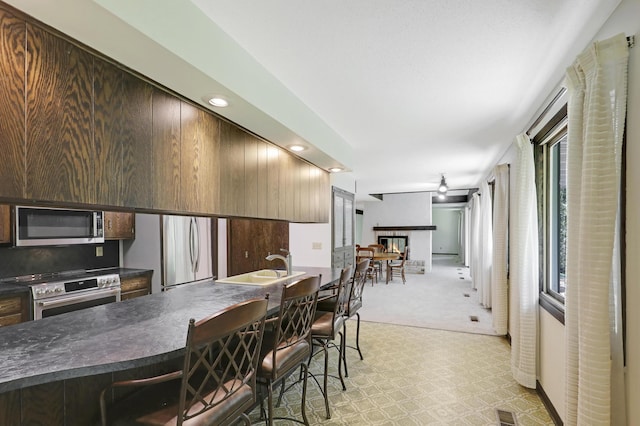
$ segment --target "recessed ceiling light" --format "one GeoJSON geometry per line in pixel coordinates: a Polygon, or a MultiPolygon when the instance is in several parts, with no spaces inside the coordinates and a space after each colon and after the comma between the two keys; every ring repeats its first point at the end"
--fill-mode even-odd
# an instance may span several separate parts
{"type": "Polygon", "coordinates": [[[223,108],[228,106],[229,102],[225,99],[219,96],[214,96],[208,100],[208,103],[212,105],[212,106],[219,107],[223,108]]]}
{"type": "Polygon", "coordinates": [[[340,167],[331,167],[333,168],[329,168],[329,171],[334,173],[343,171],[344,170],[340,167]]]}
{"type": "Polygon", "coordinates": [[[290,151],[299,152],[303,151],[307,149],[305,146],[299,145],[293,145],[289,146],[290,151]]]}

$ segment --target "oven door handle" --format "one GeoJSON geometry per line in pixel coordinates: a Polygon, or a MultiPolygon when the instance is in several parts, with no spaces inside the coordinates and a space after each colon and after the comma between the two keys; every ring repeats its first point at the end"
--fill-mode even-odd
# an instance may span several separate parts
{"type": "Polygon", "coordinates": [[[55,300],[45,300],[37,302],[40,307],[45,308],[50,308],[54,307],[67,305],[73,303],[79,303],[83,302],[97,299],[110,296],[115,295],[118,301],[119,301],[119,297],[117,297],[120,293],[119,287],[114,289],[107,289],[98,291],[94,291],[80,295],[76,297],[71,296],[59,298],[55,300]]]}

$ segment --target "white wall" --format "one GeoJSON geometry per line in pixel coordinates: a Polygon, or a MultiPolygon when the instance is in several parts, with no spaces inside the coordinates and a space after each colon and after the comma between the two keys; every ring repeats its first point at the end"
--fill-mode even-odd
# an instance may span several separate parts
{"type": "Polygon", "coordinates": [[[293,266],[331,267],[331,227],[329,223],[323,224],[306,224],[290,223],[289,228],[289,246],[293,261],[293,266]]]}
{"type": "MultiPolygon", "coordinates": [[[[370,244],[378,241],[373,230],[373,226],[423,226],[432,224],[431,203],[432,192],[417,192],[416,193],[384,194],[383,201],[363,202],[361,207],[364,211],[363,219],[362,244],[370,244]]],[[[409,258],[413,260],[425,260],[425,271],[431,271],[431,256],[432,250],[431,231],[410,231],[409,238],[410,254],[409,258]]],[[[397,231],[398,236],[409,232],[397,231]]]]}
{"type": "Polygon", "coordinates": [[[432,245],[434,254],[459,254],[459,236],[460,214],[460,209],[444,208],[438,208],[434,206],[432,213],[432,224],[437,227],[436,231],[432,231],[432,245]]]}
{"type": "Polygon", "coordinates": [[[225,218],[218,218],[217,223],[218,223],[217,246],[217,275],[218,279],[226,278],[228,275],[227,269],[228,249],[227,238],[228,220],[225,218]]]}
{"type": "Polygon", "coordinates": [[[158,293],[161,291],[162,275],[162,267],[160,229],[160,215],[156,214],[149,214],[135,213],[136,238],[133,240],[127,240],[123,242],[122,266],[128,268],[153,269],[152,282],[152,293],[158,293]]]}

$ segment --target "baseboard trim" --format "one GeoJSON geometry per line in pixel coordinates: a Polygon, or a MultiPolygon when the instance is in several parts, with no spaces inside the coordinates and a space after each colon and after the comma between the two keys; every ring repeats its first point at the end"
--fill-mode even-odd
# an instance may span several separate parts
{"type": "Polygon", "coordinates": [[[552,420],[556,426],[563,426],[563,422],[560,417],[558,413],[545,392],[539,381],[536,381],[536,390],[543,403],[549,414],[552,420]]]}

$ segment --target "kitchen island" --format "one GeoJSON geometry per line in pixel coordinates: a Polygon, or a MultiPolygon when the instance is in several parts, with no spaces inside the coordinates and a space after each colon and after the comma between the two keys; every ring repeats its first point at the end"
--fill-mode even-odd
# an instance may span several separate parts
{"type": "MultiPolygon", "coordinates": [[[[97,408],[97,392],[115,379],[120,379],[119,373],[129,376],[135,371],[178,359],[184,350],[189,318],[200,319],[241,301],[269,294],[269,313],[276,313],[279,306],[282,283],[263,286],[224,284],[207,281],[180,286],[170,291],[69,313],[0,329],[0,424],[27,424],[24,414],[31,406],[36,416],[45,407],[42,418],[50,417],[46,424],[79,424],[94,418],[97,408]],[[52,416],[60,416],[60,421],[50,421],[52,416]]],[[[322,275],[321,287],[327,286],[339,279],[340,269],[329,268],[295,267],[305,272],[305,276],[292,278],[292,281],[308,275],[322,275]]]]}

